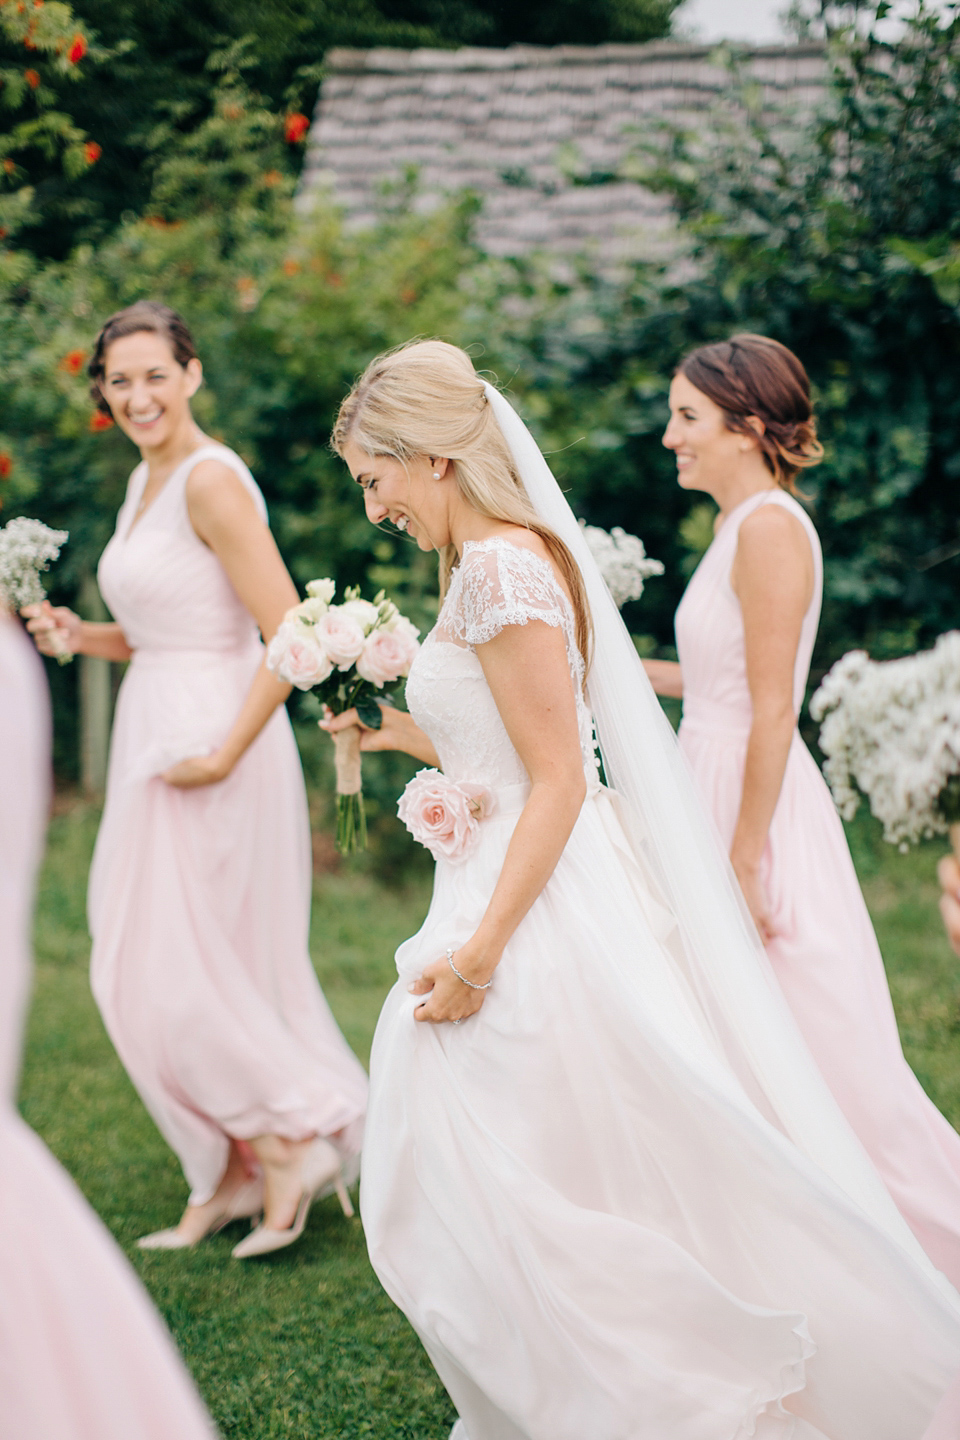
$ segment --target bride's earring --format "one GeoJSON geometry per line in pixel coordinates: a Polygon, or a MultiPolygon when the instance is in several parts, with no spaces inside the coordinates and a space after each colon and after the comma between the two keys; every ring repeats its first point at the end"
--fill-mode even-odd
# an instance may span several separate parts
{"type": "Polygon", "coordinates": [[[434,471],[433,473],[433,477],[435,480],[439,480],[440,478],[439,472],[434,471]]]}

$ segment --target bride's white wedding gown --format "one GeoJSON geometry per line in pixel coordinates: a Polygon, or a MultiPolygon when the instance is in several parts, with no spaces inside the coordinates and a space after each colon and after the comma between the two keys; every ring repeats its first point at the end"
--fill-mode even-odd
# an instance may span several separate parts
{"type": "Polygon", "coordinates": [[[620,824],[618,797],[599,785],[570,608],[547,563],[503,538],[466,545],[437,624],[418,655],[406,688],[410,710],[435,745],[447,778],[490,786],[499,802],[461,861],[438,863],[433,901],[423,928],[397,951],[399,981],[385,1003],[375,1039],[361,1203],[371,1258],[384,1287],[413,1323],[459,1411],[461,1440],[918,1440],[960,1363],[957,1296],[873,1221],[759,1113],[735,1077],[676,957],[674,925],[620,824]],[[459,1026],[417,1024],[407,986],[423,968],[474,933],[495,886],[529,784],[472,649],[508,625],[540,622],[565,632],[590,792],[555,872],[509,942],[480,1012],[459,1026]]]}

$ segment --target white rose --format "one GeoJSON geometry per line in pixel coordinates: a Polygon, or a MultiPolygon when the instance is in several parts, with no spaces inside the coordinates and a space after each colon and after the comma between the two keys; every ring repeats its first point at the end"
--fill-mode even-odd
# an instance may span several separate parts
{"type": "Polygon", "coordinates": [[[299,603],[286,612],[284,622],[300,622],[305,625],[314,626],[328,608],[326,602],[316,596],[299,603]]]}
{"type": "Polygon", "coordinates": [[[320,600],[327,607],[332,601],[336,588],[334,580],[327,578],[313,580],[306,585],[307,594],[311,597],[320,600]]]}
{"type": "Polygon", "coordinates": [[[365,635],[369,634],[379,619],[379,607],[369,602],[359,598],[354,598],[337,607],[342,614],[350,616],[361,626],[365,635]]]}
{"type": "Polygon", "coordinates": [[[267,668],[300,690],[308,690],[325,680],[331,673],[333,666],[332,661],[316,638],[314,632],[294,623],[283,622],[268,646],[266,660],[267,668]]]}
{"type": "Polygon", "coordinates": [[[348,670],[363,652],[365,640],[363,628],[355,617],[344,612],[344,607],[330,607],[314,628],[314,634],[328,657],[342,671],[348,670]]]}

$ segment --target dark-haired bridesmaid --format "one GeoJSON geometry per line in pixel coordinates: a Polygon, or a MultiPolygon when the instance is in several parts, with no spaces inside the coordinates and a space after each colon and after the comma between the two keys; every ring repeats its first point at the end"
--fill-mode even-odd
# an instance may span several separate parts
{"type": "Polygon", "coordinates": [[[233,1250],[238,1259],[280,1248],[300,1236],[312,1196],[336,1187],[348,1211],[345,1183],[357,1170],[366,1100],[366,1075],[336,1026],[316,979],[307,948],[311,875],[309,829],[302,770],[283,702],[290,691],[265,669],[263,648],[298,597],[270,533],[262,495],[240,456],[205,436],[193,419],[189,402],[202,382],[202,369],[186,324],[165,305],[141,302],[109,318],[97,339],[90,368],[95,400],[141,451],[113,536],[99,563],[99,586],[117,622],[89,624],[68,610],[42,606],[29,622],[39,647],[51,654],[56,630],[71,651],[130,662],[118,697],[104,812],[90,876],[91,983],[108,1031],[144,1103],[182,1164],[192,1194],[178,1226],[143,1238],[147,1249],[190,1246],[229,1220],[265,1212],[262,1224],[233,1250]]]}
{"type": "Polygon", "coordinates": [[[820,1069],[918,1239],[955,1286],[960,1285],[960,1138],[924,1093],[903,1055],[881,956],[841,825],[828,790],[797,729],[820,612],[823,561],[816,529],[795,495],[795,475],[821,458],[807,376],[797,356],[771,338],[744,334],[693,351],[679,366],[670,389],[670,420],[662,442],[675,453],[679,485],[708,493],[719,507],[714,539],[691,580],[675,617],[679,663],[647,661],[647,673],[659,693],[684,699],[680,741],[730,854],[747,905],[765,942],[773,969],[820,1069]]]}

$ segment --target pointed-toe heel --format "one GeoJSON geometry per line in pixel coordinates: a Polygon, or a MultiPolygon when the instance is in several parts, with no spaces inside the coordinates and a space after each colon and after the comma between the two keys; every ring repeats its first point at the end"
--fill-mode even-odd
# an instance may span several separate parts
{"type": "Polygon", "coordinates": [[[195,1239],[187,1240],[176,1227],[145,1235],[136,1241],[138,1248],[145,1250],[176,1250],[193,1247],[204,1239],[217,1233],[234,1220],[248,1218],[253,1219],[263,1212],[263,1177],[258,1175],[238,1187],[223,1211],[213,1218],[205,1231],[195,1239]]]}
{"type": "Polygon", "coordinates": [[[331,1193],[336,1193],[345,1216],[352,1217],[354,1212],[344,1180],[342,1161],[339,1153],[331,1142],[318,1137],[313,1143],[304,1160],[301,1196],[292,1225],[284,1230],[276,1230],[262,1223],[233,1248],[233,1258],[244,1259],[265,1255],[292,1245],[302,1235],[313,1200],[331,1193]]]}

